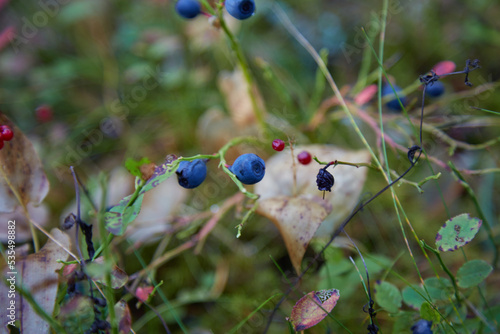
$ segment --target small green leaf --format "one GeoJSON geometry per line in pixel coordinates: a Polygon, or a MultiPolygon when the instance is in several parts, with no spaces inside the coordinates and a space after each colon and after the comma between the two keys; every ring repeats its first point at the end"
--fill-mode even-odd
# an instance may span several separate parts
{"type": "Polygon", "coordinates": [[[105,221],[106,229],[111,233],[115,235],[122,235],[125,231],[127,226],[137,217],[140,212],[141,207],[143,198],[143,194],[140,194],[131,206],[127,206],[130,201],[133,195],[130,195],[122,199],[119,204],[109,209],[109,211],[105,213],[105,221]]]}
{"type": "Polygon", "coordinates": [[[426,301],[422,296],[423,294],[425,297],[425,292],[423,288],[418,286],[414,286],[412,287],[408,286],[404,288],[402,292],[403,300],[406,304],[416,310],[420,309],[421,305],[426,301]]]}
{"type": "Polygon", "coordinates": [[[467,262],[458,270],[457,275],[457,282],[460,287],[465,288],[476,286],[479,284],[492,272],[493,268],[489,264],[482,260],[477,259],[467,262]]]}
{"type": "Polygon", "coordinates": [[[438,312],[427,302],[424,302],[421,307],[420,310],[420,314],[421,318],[436,323],[440,321],[440,316],[438,312]]]}
{"type": "Polygon", "coordinates": [[[288,320],[293,324],[295,331],[302,331],[316,325],[328,315],[334,308],[339,298],[339,291],[336,289],[328,289],[330,290],[311,291],[299,300],[292,309],[291,316],[288,320]]]}
{"type": "Polygon", "coordinates": [[[131,158],[128,158],[125,163],[125,166],[130,173],[134,176],[138,177],[142,177],[142,172],[141,174],[140,167],[143,165],[151,163],[149,159],[144,157],[139,161],[137,161],[131,158]]]}
{"type": "Polygon", "coordinates": [[[121,269],[115,265],[110,265],[105,263],[103,257],[99,257],[86,265],[86,273],[94,280],[106,285],[105,275],[108,271],[111,276],[111,288],[116,289],[123,287],[128,281],[128,275],[121,269]]]}
{"type": "MultiPolygon", "coordinates": [[[[133,203],[128,205],[132,198],[133,194],[122,199],[119,204],[111,208],[105,215],[105,224],[108,231],[115,235],[122,235],[125,231],[128,225],[139,215],[142,204],[143,197],[146,192],[154,188],[174,174],[178,167],[180,161],[176,160],[171,163],[172,164],[165,163],[156,167],[153,174],[143,185],[133,203]]],[[[140,179],[136,178],[136,188],[140,186],[140,179]]]]}
{"type": "Polygon", "coordinates": [[[425,279],[424,282],[426,288],[433,302],[444,300],[448,300],[449,296],[454,293],[453,292],[452,282],[448,279],[444,278],[430,277],[432,278],[425,279]]]}
{"type": "Polygon", "coordinates": [[[390,313],[397,313],[402,304],[402,297],[400,292],[396,286],[388,282],[382,282],[378,281],[376,285],[375,290],[375,299],[378,304],[383,308],[390,313]]]}
{"type": "Polygon", "coordinates": [[[482,224],[481,220],[477,218],[473,218],[468,214],[462,214],[448,220],[441,228],[436,235],[436,247],[441,251],[454,251],[470,242],[474,238],[482,224]]]}

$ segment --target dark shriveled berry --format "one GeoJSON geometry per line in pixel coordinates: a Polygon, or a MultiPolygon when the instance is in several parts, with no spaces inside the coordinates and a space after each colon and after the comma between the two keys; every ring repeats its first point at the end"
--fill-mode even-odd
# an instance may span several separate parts
{"type": "Polygon", "coordinates": [[[318,190],[323,191],[327,191],[331,192],[331,189],[334,184],[334,178],[332,174],[326,170],[327,167],[320,169],[317,175],[316,184],[317,182],[318,190]]]}

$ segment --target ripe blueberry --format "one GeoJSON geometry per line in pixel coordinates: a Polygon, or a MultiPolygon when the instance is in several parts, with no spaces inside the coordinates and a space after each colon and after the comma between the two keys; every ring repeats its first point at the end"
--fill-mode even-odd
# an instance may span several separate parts
{"type": "Polygon", "coordinates": [[[413,334],[433,334],[432,330],[431,329],[432,323],[433,322],[422,319],[418,321],[411,327],[412,333],[413,334]]]}
{"type": "Polygon", "coordinates": [[[252,153],[244,154],[240,156],[235,160],[233,164],[229,169],[237,178],[240,181],[244,184],[254,184],[262,180],[265,174],[265,162],[259,157],[252,153]]]}
{"type": "Polygon", "coordinates": [[[254,15],[255,11],[255,4],[254,0],[226,0],[225,5],[227,12],[232,16],[237,19],[242,20],[246,19],[254,15]]]}
{"type": "Polygon", "coordinates": [[[444,92],[445,91],[445,87],[444,84],[439,81],[435,81],[430,83],[429,83],[426,88],[426,95],[430,96],[431,97],[437,97],[441,96],[444,92]]]}
{"type": "MultiPolygon", "coordinates": [[[[401,111],[402,109],[397,98],[395,98],[386,103],[386,106],[390,109],[396,111],[401,111]]],[[[403,105],[407,105],[407,98],[399,92],[403,91],[400,87],[394,84],[393,87],[397,94],[403,105]]],[[[394,95],[394,92],[391,86],[387,83],[383,85],[382,92],[382,96],[390,95],[394,95]]]]}
{"type": "Polygon", "coordinates": [[[312,159],[310,153],[306,151],[302,151],[302,152],[298,154],[297,158],[300,164],[306,165],[310,163],[312,159]]]}
{"type": "Polygon", "coordinates": [[[284,149],[285,145],[284,141],[280,139],[275,139],[272,143],[272,148],[276,151],[282,151],[284,149]]]}
{"type": "Polygon", "coordinates": [[[3,141],[9,141],[13,138],[14,134],[10,127],[6,125],[2,125],[1,127],[0,125],[0,135],[3,141]]]}
{"type": "Polygon", "coordinates": [[[177,12],[180,16],[185,18],[187,19],[191,19],[197,16],[201,11],[201,6],[199,2],[194,0],[179,0],[176,4],[175,8],[177,12]]]}
{"type": "Polygon", "coordinates": [[[192,161],[181,161],[178,168],[176,172],[178,179],[179,185],[185,188],[190,189],[198,187],[205,179],[207,174],[207,170],[205,161],[201,159],[197,159],[192,161]]]}

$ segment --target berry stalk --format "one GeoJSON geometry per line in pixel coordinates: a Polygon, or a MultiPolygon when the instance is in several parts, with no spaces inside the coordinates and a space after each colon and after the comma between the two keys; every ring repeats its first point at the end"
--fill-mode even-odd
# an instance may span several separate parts
{"type": "Polygon", "coordinates": [[[247,88],[251,101],[253,110],[258,123],[262,129],[266,133],[267,131],[267,126],[265,120],[264,113],[259,107],[252,89],[254,87],[254,83],[253,78],[250,71],[248,63],[246,59],[239,43],[236,38],[229,29],[223,17],[222,12],[222,7],[220,4],[219,7],[218,16],[220,21],[220,25],[230,42],[231,48],[236,55],[237,60],[239,65],[242,70],[245,80],[247,84],[247,88]]]}

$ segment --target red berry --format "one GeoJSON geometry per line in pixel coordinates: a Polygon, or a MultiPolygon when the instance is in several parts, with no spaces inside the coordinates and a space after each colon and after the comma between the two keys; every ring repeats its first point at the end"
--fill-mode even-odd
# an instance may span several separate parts
{"type": "Polygon", "coordinates": [[[1,127],[0,125],[0,132],[2,139],[2,140],[9,141],[13,138],[14,134],[10,127],[6,125],[2,125],[1,127]]]}
{"type": "Polygon", "coordinates": [[[302,152],[298,154],[297,158],[300,164],[306,165],[310,163],[312,159],[312,158],[309,152],[305,151],[302,151],[302,152]]]}
{"type": "Polygon", "coordinates": [[[0,140],[0,148],[1,150],[4,146],[4,142],[1,138],[0,140]]]}
{"type": "Polygon", "coordinates": [[[284,141],[280,139],[275,139],[272,143],[272,148],[277,151],[282,151],[284,149],[285,145],[284,141]]]}
{"type": "Polygon", "coordinates": [[[52,108],[48,105],[42,105],[35,109],[37,121],[38,120],[41,123],[45,123],[51,121],[53,117],[53,113],[52,108]]]}

